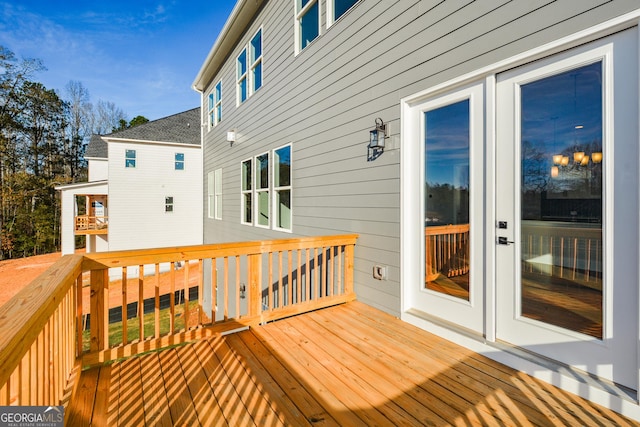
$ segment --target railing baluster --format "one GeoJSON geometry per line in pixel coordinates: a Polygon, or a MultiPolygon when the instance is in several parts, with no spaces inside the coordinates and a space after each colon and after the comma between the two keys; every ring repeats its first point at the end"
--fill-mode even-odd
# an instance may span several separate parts
{"type": "Polygon", "coordinates": [[[224,321],[227,321],[229,317],[229,277],[229,257],[225,255],[224,260],[224,273],[223,294],[224,292],[223,301],[223,317],[224,321]]]}
{"type": "Polygon", "coordinates": [[[139,265],[138,290],[138,314],[139,336],[139,340],[140,342],[144,341],[145,337],[144,328],[144,265],[139,265]]]}
{"type": "Polygon", "coordinates": [[[161,333],[160,324],[160,266],[157,262],[155,265],[154,284],[155,291],[154,294],[154,330],[155,338],[158,339],[161,333]]]}
{"type": "Polygon", "coordinates": [[[184,313],[185,331],[189,329],[190,318],[189,307],[189,272],[190,264],[188,260],[185,260],[184,273],[184,313]]]}
{"type": "Polygon", "coordinates": [[[169,295],[170,303],[170,333],[175,334],[176,329],[175,320],[176,322],[175,315],[175,299],[176,279],[175,266],[175,262],[171,261],[170,264],[170,297],[169,295]]]}
{"type": "Polygon", "coordinates": [[[273,252],[269,252],[268,257],[268,297],[267,295],[268,300],[267,309],[272,311],[275,305],[273,290],[273,252]]]}
{"type": "Polygon", "coordinates": [[[121,308],[122,330],[122,344],[126,345],[128,342],[128,321],[127,298],[128,272],[126,266],[122,268],[121,283],[121,291],[122,295],[121,308]]]}

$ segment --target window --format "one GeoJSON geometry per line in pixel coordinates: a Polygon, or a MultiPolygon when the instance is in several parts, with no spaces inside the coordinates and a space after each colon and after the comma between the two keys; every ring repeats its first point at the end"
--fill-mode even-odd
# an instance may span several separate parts
{"type": "Polygon", "coordinates": [[[291,231],[291,146],[289,145],[274,150],[274,182],[273,187],[274,191],[274,228],[284,230],[291,231]]]}
{"type": "Polygon", "coordinates": [[[252,38],[249,44],[241,52],[237,59],[237,105],[242,103],[262,86],[263,80],[262,65],[263,59],[262,30],[260,28],[252,38]]]}
{"type": "Polygon", "coordinates": [[[166,197],[165,198],[165,212],[173,212],[174,205],[174,201],[172,196],[168,196],[166,197]]]}
{"type": "Polygon", "coordinates": [[[222,169],[217,169],[213,172],[208,172],[208,217],[220,220],[222,217],[222,169]]]}
{"type": "Polygon", "coordinates": [[[263,227],[269,227],[270,224],[269,219],[269,200],[269,154],[265,153],[256,157],[256,169],[255,180],[257,211],[256,225],[263,227]]]}
{"type": "Polygon", "coordinates": [[[262,30],[258,30],[258,31],[251,40],[249,47],[250,48],[251,68],[251,91],[254,92],[258,90],[262,85],[262,30]]]}
{"type": "MultiPolygon", "coordinates": [[[[242,223],[265,228],[271,228],[281,231],[291,231],[292,227],[291,202],[292,185],[291,164],[291,144],[284,146],[242,162],[242,190],[242,223]]],[[[209,183],[211,189],[215,185],[214,180],[209,183]]]]}
{"type": "Polygon", "coordinates": [[[209,119],[208,121],[209,129],[215,126],[220,122],[222,118],[221,105],[221,80],[216,85],[213,91],[209,94],[208,103],[208,115],[209,119]]]}
{"type": "Polygon", "coordinates": [[[298,51],[302,50],[310,43],[318,37],[320,32],[320,19],[319,0],[296,0],[296,31],[297,43],[296,43],[298,51]]]}
{"type": "Polygon", "coordinates": [[[242,207],[241,205],[242,212],[241,223],[246,224],[253,224],[252,217],[252,201],[253,197],[252,188],[252,169],[253,163],[251,158],[242,162],[241,171],[241,187],[242,207]]]}
{"type": "Polygon", "coordinates": [[[247,69],[247,50],[245,47],[240,54],[237,59],[237,103],[238,105],[242,103],[247,99],[248,95],[248,87],[247,80],[248,76],[247,69]]]}
{"type": "Polygon", "coordinates": [[[184,170],[184,165],[185,167],[184,160],[184,153],[175,153],[175,163],[174,161],[175,166],[175,170],[184,170]]]}
{"type": "Polygon", "coordinates": [[[136,150],[125,150],[125,167],[128,168],[135,168],[136,166],[136,150]]]}
{"type": "Polygon", "coordinates": [[[329,14],[331,17],[331,21],[329,25],[337,20],[349,10],[358,0],[331,0],[327,2],[327,7],[332,9],[329,14]]]}

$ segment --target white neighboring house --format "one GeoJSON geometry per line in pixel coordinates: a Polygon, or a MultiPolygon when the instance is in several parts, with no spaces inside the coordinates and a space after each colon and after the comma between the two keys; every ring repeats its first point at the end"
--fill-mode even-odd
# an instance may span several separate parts
{"type": "Polygon", "coordinates": [[[59,186],[62,201],[61,228],[62,255],[75,252],[75,235],[86,235],[86,253],[120,250],[202,244],[202,161],[200,119],[200,107],[190,110],[107,135],[94,135],[89,143],[85,156],[88,162],[88,182],[59,186]],[[86,203],[86,215],[78,215],[78,201],[80,196],[84,196],[86,203]]]}

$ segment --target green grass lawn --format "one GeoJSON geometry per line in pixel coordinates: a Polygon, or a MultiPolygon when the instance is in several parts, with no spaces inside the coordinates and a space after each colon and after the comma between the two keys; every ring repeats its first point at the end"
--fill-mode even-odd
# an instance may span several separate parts
{"type": "MultiPolygon", "coordinates": [[[[120,345],[123,340],[122,320],[109,325],[109,346],[114,347],[120,345]]],[[[127,333],[128,343],[139,339],[139,317],[127,319],[127,333]]],[[[167,335],[170,331],[170,320],[171,316],[169,308],[160,310],[159,318],[160,328],[160,335],[167,335]]],[[[144,334],[145,338],[153,337],[155,333],[155,313],[151,312],[144,315],[144,334]]],[[[175,330],[178,331],[185,328],[184,315],[184,304],[175,305],[175,330]]],[[[90,330],[83,331],[83,350],[88,351],[90,347],[90,330]]],[[[190,312],[193,313],[198,304],[197,301],[189,301],[190,312]]]]}

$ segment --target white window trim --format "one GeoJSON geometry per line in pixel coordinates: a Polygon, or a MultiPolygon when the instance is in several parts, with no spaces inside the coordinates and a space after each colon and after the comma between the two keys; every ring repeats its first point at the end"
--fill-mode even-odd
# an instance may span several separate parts
{"type": "Polygon", "coordinates": [[[249,54],[247,46],[244,46],[240,53],[236,57],[236,105],[238,106],[246,102],[249,98],[249,91],[250,87],[249,78],[249,54]],[[240,75],[239,59],[244,52],[245,58],[245,65],[246,69],[244,73],[240,75]],[[245,100],[241,99],[241,83],[244,81],[246,85],[246,96],[245,100]]]}
{"type": "Polygon", "coordinates": [[[137,166],[137,150],[133,149],[125,149],[125,169],[135,169],[137,166]],[[133,157],[127,157],[127,156],[129,152],[133,152],[133,157]],[[131,166],[128,165],[128,161],[129,161],[132,160],[133,162],[131,166]]]}
{"type": "Polygon", "coordinates": [[[253,188],[254,195],[253,196],[253,212],[254,226],[267,229],[271,228],[272,223],[271,212],[271,189],[272,177],[271,164],[272,162],[271,157],[271,153],[268,151],[254,156],[254,169],[253,173],[254,177],[253,188]],[[260,174],[258,158],[265,155],[267,156],[267,184],[266,188],[260,188],[258,184],[260,180],[260,174]],[[267,193],[267,224],[265,225],[261,224],[258,217],[260,213],[259,204],[259,193],[267,193]]]}
{"type": "Polygon", "coordinates": [[[210,130],[214,127],[218,125],[222,119],[221,107],[222,89],[222,80],[218,80],[218,82],[214,85],[212,90],[207,98],[208,105],[208,114],[207,118],[208,124],[208,130],[210,130]],[[220,95],[218,98],[217,91],[218,85],[220,88],[220,95]]]}
{"type": "Polygon", "coordinates": [[[293,176],[291,167],[293,163],[292,154],[292,144],[288,143],[276,148],[272,150],[273,166],[272,180],[271,184],[272,190],[272,195],[273,229],[277,231],[287,232],[291,233],[293,228],[293,212],[292,199],[293,189],[292,191],[293,183],[293,176]],[[289,159],[290,169],[289,186],[275,186],[276,168],[276,151],[289,146],[289,159]],[[283,190],[289,190],[290,198],[289,214],[290,218],[290,227],[286,228],[278,227],[277,224],[279,223],[278,212],[279,212],[277,204],[277,193],[283,190]]]}
{"type": "Polygon", "coordinates": [[[253,191],[254,191],[253,184],[253,175],[249,182],[250,182],[251,187],[248,191],[243,188],[244,179],[243,175],[244,167],[245,162],[250,162],[250,170],[252,175],[254,174],[254,158],[247,158],[249,159],[242,160],[240,166],[240,196],[241,200],[240,207],[240,220],[241,224],[246,225],[253,225],[254,211],[254,207],[255,203],[253,191]],[[245,221],[245,213],[246,209],[245,202],[245,195],[250,193],[251,197],[251,221],[245,221]]]}
{"type": "Polygon", "coordinates": [[[297,55],[304,50],[322,35],[322,15],[321,4],[320,0],[312,0],[299,11],[298,10],[298,3],[302,0],[294,0],[295,4],[294,11],[295,45],[295,54],[297,55]],[[318,3],[319,12],[318,27],[318,36],[313,40],[304,48],[302,48],[302,41],[301,20],[312,7],[318,3]]]}
{"type": "Polygon", "coordinates": [[[356,0],[353,5],[349,6],[351,7],[345,11],[341,16],[336,19],[334,19],[335,4],[335,0],[326,0],[326,4],[327,28],[331,27],[332,25],[340,20],[350,12],[361,0],[356,0]]]}
{"type": "Polygon", "coordinates": [[[183,152],[175,152],[174,155],[174,170],[179,171],[185,171],[186,167],[186,162],[185,153],[183,152]],[[177,157],[175,157],[179,154],[182,154],[183,158],[182,160],[177,160],[177,157]],[[178,169],[176,166],[177,163],[181,163],[182,165],[182,169],[178,169]]]}
{"type": "Polygon", "coordinates": [[[264,34],[262,26],[249,38],[249,40],[246,45],[243,46],[240,52],[236,57],[236,106],[239,106],[245,102],[264,86],[264,34]],[[253,54],[252,41],[258,34],[260,32],[260,49],[261,55],[254,60],[252,58],[253,54]],[[239,77],[238,59],[242,54],[245,51],[246,59],[246,72],[239,77]],[[254,71],[258,65],[261,65],[261,84],[259,88],[254,89],[255,82],[254,71]],[[240,85],[243,80],[246,81],[246,98],[241,101],[241,94],[240,85]]]}

